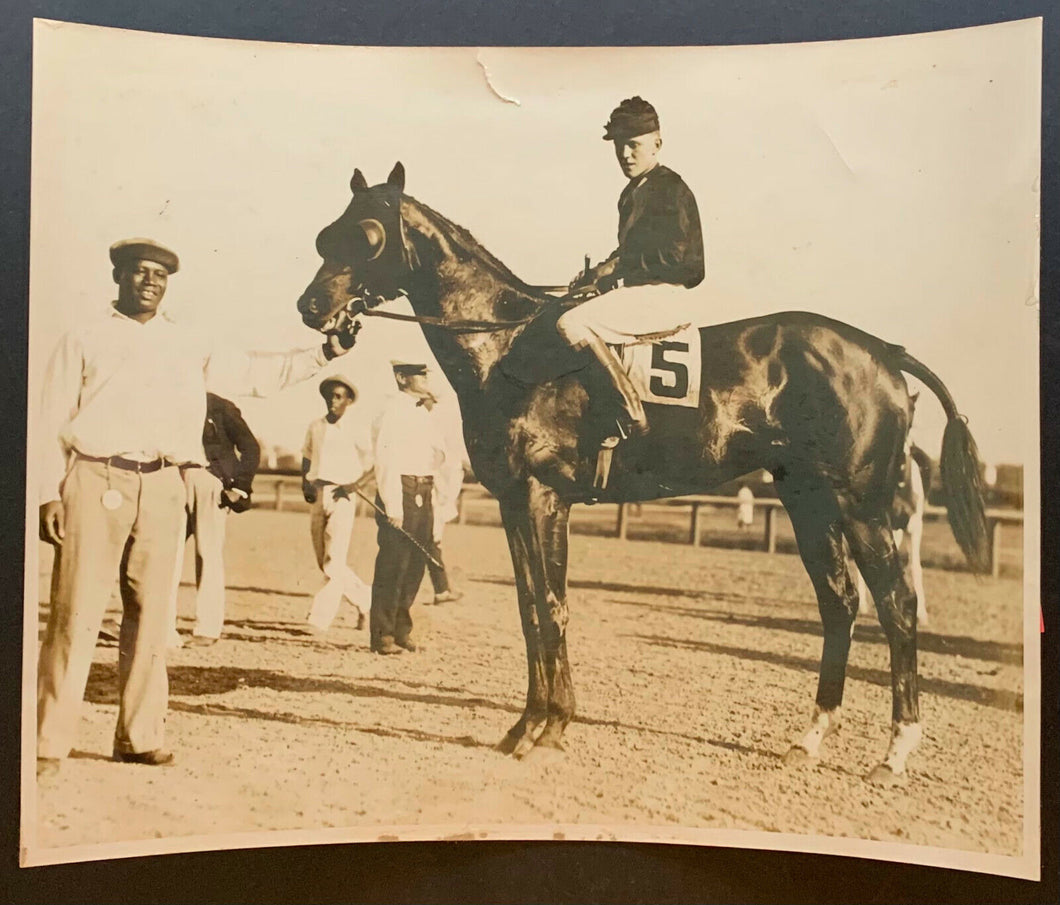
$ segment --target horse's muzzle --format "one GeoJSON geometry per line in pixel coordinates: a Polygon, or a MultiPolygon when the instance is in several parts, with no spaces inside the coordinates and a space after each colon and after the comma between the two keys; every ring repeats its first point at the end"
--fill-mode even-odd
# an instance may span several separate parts
{"type": "Polygon", "coordinates": [[[329,301],[319,295],[312,287],[304,293],[297,301],[297,309],[300,314],[305,325],[316,330],[320,330],[332,314],[329,301]]]}

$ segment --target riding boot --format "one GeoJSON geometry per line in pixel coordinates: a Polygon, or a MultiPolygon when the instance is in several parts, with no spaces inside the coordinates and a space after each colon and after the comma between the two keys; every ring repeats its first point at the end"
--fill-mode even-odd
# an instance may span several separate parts
{"type": "Polygon", "coordinates": [[[591,334],[586,344],[599,362],[609,379],[611,387],[617,397],[625,418],[630,433],[644,433],[647,429],[647,421],[640,398],[623,367],[609,346],[597,334],[591,334]]]}

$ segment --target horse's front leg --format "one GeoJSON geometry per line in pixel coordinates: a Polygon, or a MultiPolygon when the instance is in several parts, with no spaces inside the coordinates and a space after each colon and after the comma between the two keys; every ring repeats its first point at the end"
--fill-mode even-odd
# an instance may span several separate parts
{"type": "Polygon", "coordinates": [[[548,687],[535,600],[534,571],[531,567],[532,529],[525,497],[501,500],[500,508],[513,563],[521,622],[526,646],[528,670],[528,685],[525,709],[519,719],[496,746],[498,751],[520,758],[530,751],[545,728],[548,708],[548,687]]]}
{"type": "Polygon", "coordinates": [[[569,615],[566,594],[568,551],[568,527],[570,506],[550,487],[531,477],[529,492],[529,515],[532,541],[530,562],[536,592],[535,601],[548,692],[546,725],[535,745],[535,751],[550,750],[563,750],[562,735],[575,713],[575,699],[566,645],[566,631],[569,615]]]}

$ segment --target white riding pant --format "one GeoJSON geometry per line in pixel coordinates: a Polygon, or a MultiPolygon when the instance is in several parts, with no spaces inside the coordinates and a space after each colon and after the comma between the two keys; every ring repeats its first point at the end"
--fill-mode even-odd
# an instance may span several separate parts
{"type": "Polygon", "coordinates": [[[588,341],[593,333],[611,345],[625,345],[638,342],[648,335],[673,331],[686,325],[700,323],[704,318],[704,304],[702,294],[674,284],[650,284],[641,286],[621,287],[583,302],[564,313],[557,321],[557,329],[572,345],[579,346],[588,341]]]}

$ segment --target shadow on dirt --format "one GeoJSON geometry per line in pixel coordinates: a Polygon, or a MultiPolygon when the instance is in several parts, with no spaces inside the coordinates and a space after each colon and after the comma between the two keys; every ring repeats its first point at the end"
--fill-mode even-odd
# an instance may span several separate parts
{"type": "MultiPolygon", "coordinates": [[[[609,600],[610,604],[648,609],[716,622],[817,636],[822,637],[821,624],[819,620],[760,615],[733,614],[729,612],[639,601],[609,600]]],[[[1023,664],[1022,647],[1017,644],[977,639],[964,636],[948,636],[921,630],[918,634],[917,645],[919,651],[1015,665],[1023,664]]],[[[873,622],[858,621],[853,639],[856,643],[887,644],[887,639],[879,625],[873,622]]],[[[708,595],[713,600],[723,600],[727,595],[708,595]]],[[[732,599],[744,602],[750,598],[732,595],[732,599]]]]}
{"type": "MultiPolygon", "coordinates": [[[[228,694],[245,687],[264,688],[279,692],[341,694],[367,699],[375,698],[436,706],[485,709],[520,714],[521,708],[470,695],[464,689],[442,688],[417,683],[395,682],[390,676],[380,678],[388,687],[359,684],[335,677],[294,676],[274,671],[223,666],[172,666],[168,668],[170,688],[170,709],[183,712],[297,723],[301,722],[350,728],[362,731],[416,738],[417,729],[364,727],[323,717],[305,717],[295,714],[231,706],[222,702],[192,703],[171,698],[228,694]],[[395,683],[422,690],[404,690],[394,687],[395,683]]],[[[574,723],[679,739],[766,758],[777,758],[777,753],[723,740],[589,716],[575,716],[574,723]]],[[[117,664],[92,663],[84,700],[98,704],[114,704],[117,699],[117,664]]],[[[424,741],[454,741],[445,737],[423,733],[424,741]]],[[[468,747],[489,746],[472,740],[457,742],[468,747]]]]}
{"type": "MultiPolygon", "coordinates": [[[[789,668],[817,673],[820,663],[814,659],[779,653],[734,647],[712,643],[639,634],[626,635],[653,646],[737,657],[742,660],[764,662],[789,668]]],[[[921,676],[919,688],[922,692],[1011,711],[1023,712],[1023,694],[1009,690],[985,688],[980,686],[921,676]]],[[[884,670],[849,665],[846,675],[850,678],[889,688],[891,684],[890,673],[884,670]]]]}
{"type": "Polygon", "coordinates": [[[334,728],[389,738],[403,739],[423,742],[448,744],[466,748],[492,748],[490,744],[479,741],[470,736],[448,736],[407,728],[364,725],[322,717],[306,717],[293,714],[219,704],[196,704],[179,701],[170,701],[169,710],[200,715],[230,717],[277,722],[298,725],[329,726],[334,728]]]}
{"type": "MultiPolygon", "coordinates": [[[[822,637],[820,620],[761,615],[739,615],[730,612],[656,602],[610,599],[609,604],[659,611],[706,620],[822,637]]],[[[814,603],[811,598],[769,598],[723,592],[701,591],[670,587],[589,580],[573,580],[569,582],[570,589],[676,597],[720,603],[730,602],[744,606],[772,606],[798,602],[814,603]]],[[[921,630],[918,635],[918,647],[920,651],[1021,666],[1023,662],[1022,646],[1018,644],[977,639],[965,636],[949,636],[921,630]]],[[[862,616],[856,627],[855,642],[886,645],[886,639],[878,623],[864,621],[862,616]]],[[[471,579],[477,582],[514,587],[514,579],[491,576],[471,579]]]]}

